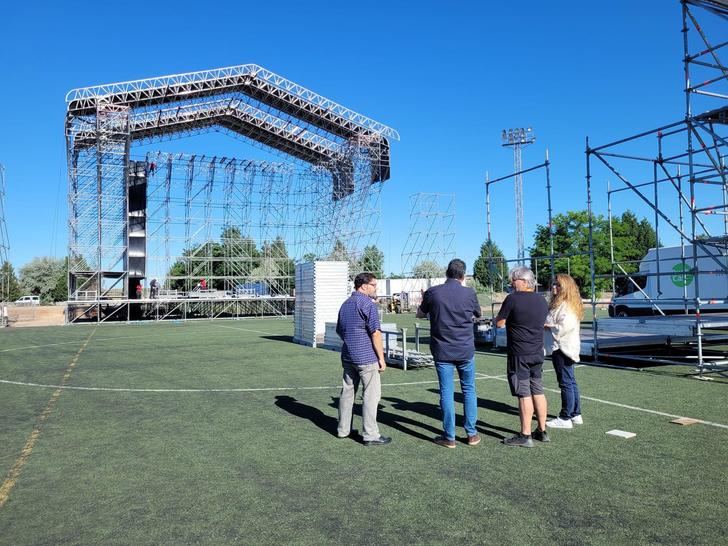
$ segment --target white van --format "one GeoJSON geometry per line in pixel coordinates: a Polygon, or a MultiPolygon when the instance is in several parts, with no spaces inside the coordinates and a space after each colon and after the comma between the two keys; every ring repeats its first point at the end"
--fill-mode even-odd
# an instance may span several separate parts
{"type": "MultiPolygon", "coordinates": [[[[665,314],[684,313],[685,305],[683,298],[687,299],[687,308],[692,314],[695,310],[695,276],[693,272],[693,246],[685,246],[684,262],[681,257],[680,246],[659,248],[659,263],[657,249],[650,249],[640,263],[639,272],[631,275],[641,290],[636,287],[630,282],[625,293],[615,295],[609,306],[609,317],[660,314],[656,306],[665,314]]],[[[701,312],[728,312],[728,257],[718,249],[711,249],[710,255],[702,248],[698,246],[697,253],[698,282],[701,312]]]]}
{"type": "Polygon", "coordinates": [[[24,296],[14,302],[15,305],[22,306],[33,306],[40,305],[40,300],[39,296],[24,296]]]}

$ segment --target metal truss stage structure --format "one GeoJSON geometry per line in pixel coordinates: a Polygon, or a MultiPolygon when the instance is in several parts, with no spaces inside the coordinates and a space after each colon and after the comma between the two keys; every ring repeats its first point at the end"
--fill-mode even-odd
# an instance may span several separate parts
{"type": "Polygon", "coordinates": [[[291,313],[293,306],[294,262],[305,259],[342,259],[334,254],[344,252],[352,263],[376,234],[381,186],[390,176],[390,139],[400,139],[396,131],[251,63],[241,66],[77,89],[67,93],[66,135],[69,177],[69,322],[160,318],[265,315],[291,313]],[[227,158],[154,153],[134,157],[132,146],[214,130],[221,131],[287,158],[281,163],[227,158]]]}

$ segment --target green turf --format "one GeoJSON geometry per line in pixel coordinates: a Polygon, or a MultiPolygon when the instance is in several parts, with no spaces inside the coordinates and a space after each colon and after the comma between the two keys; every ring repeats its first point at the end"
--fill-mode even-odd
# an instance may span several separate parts
{"type": "MultiPolygon", "coordinates": [[[[499,378],[478,380],[480,445],[472,449],[461,442],[455,450],[442,449],[429,440],[440,432],[437,385],[433,369],[385,372],[380,420],[382,432],[393,437],[391,446],[368,449],[355,441],[334,439],[340,366],[337,353],[291,344],[292,320],[259,320],[9,329],[0,332],[0,379],[56,386],[86,339],[91,338],[71,373],[68,386],[148,391],[63,390],[5,506],[0,509],[0,544],[434,544],[457,543],[515,544],[536,543],[593,544],[725,544],[723,499],[728,477],[721,467],[728,456],[728,429],[701,424],[685,427],[669,423],[671,418],[606,403],[623,404],[728,425],[725,378],[702,383],[671,367],[638,372],[591,367],[580,367],[576,373],[582,391],[585,425],[570,431],[553,431],[552,442],[530,450],[504,447],[499,440],[517,429],[517,416],[503,376],[504,356],[477,352],[478,372],[499,378]],[[604,434],[614,428],[638,433],[628,441],[604,434]]],[[[54,388],[0,383],[0,473],[6,476],[51,397],[54,388]]],[[[384,320],[414,329],[413,315],[387,315],[384,320]]],[[[551,414],[558,410],[559,394],[548,390],[551,414]]],[[[556,389],[553,373],[546,373],[546,388],[556,389]]]]}

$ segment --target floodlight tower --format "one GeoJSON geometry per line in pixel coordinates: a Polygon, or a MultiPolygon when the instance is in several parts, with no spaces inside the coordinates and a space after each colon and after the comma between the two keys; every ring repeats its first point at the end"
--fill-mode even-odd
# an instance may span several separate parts
{"type": "Polygon", "coordinates": [[[535,135],[531,127],[526,128],[520,128],[504,129],[502,133],[502,145],[505,147],[512,147],[514,156],[514,177],[516,220],[517,246],[517,260],[519,265],[525,265],[524,229],[523,214],[523,205],[522,168],[521,152],[522,148],[535,142],[535,135]]]}

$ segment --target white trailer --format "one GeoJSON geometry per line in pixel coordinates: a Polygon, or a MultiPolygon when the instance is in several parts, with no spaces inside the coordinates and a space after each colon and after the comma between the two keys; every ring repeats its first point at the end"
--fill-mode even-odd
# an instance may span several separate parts
{"type": "Polygon", "coordinates": [[[638,273],[631,274],[626,291],[613,297],[609,307],[609,317],[624,316],[685,313],[686,308],[689,313],[694,313],[696,308],[696,285],[697,283],[701,312],[728,312],[728,258],[726,252],[712,246],[708,252],[698,245],[697,250],[697,276],[694,267],[693,246],[685,246],[683,256],[680,246],[649,249],[646,256],[641,261],[638,273]]]}

